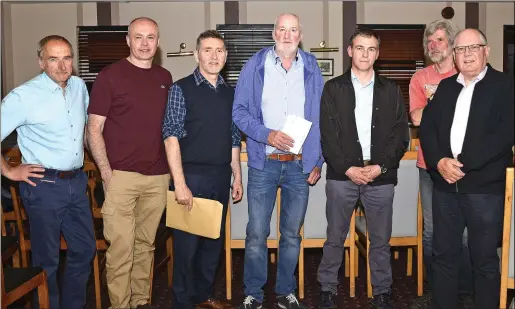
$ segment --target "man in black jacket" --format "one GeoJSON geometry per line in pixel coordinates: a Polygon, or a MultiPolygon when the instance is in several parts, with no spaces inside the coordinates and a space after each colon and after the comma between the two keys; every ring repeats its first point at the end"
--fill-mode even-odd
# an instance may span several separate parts
{"type": "Polygon", "coordinates": [[[393,81],[377,75],[373,69],[373,65],[379,54],[379,39],[373,31],[366,29],[358,29],[351,37],[348,53],[352,60],[352,67],[346,73],[327,82],[322,93],[320,122],[322,142],[322,151],[328,166],[326,192],[327,196],[326,213],[328,223],[327,232],[327,240],[324,245],[322,260],[318,270],[318,280],[321,285],[321,297],[318,308],[323,309],[337,308],[334,302],[338,283],[337,279],[344,252],[343,245],[347,234],[352,213],[358,199],[362,201],[366,214],[370,239],[370,256],[371,276],[374,298],[372,303],[377,308],[393,308],[391,302],[391,288],[392,280],[389,243],[392,227],[392,207],[399,163],[405,152],[409,142],[408,125],[403,96],[399,88],[393,81]]]}
{"type": "Polygon", "coordinates": [[[433,246],[434,264],[433,268],[434,282],[433,309],[453,309],[457,306],[459,266],[463,228],[468,227],[468,239],[473,268],[475,289],[475,308],[484,309],[498,308],[500,280],[499,261],[496,250],[500,239],[502,222],[505,181],[505,171],[512,161],[511,147],[514,141],[514,83],[508,76],[492,68],[487,62],[489,51],[486,38],[479,30],[467,29],[457,34],[453,48],[456,65],[461,73],[442,80],[431,102],[425,109],[420,128],[421,144],[434,185],[433,194],[433,223],[434,227],[433,246]]]}

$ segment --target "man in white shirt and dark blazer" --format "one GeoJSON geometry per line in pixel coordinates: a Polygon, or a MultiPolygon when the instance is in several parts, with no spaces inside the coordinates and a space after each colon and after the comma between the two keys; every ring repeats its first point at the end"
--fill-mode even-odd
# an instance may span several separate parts
{"type": "Polygon", "coordinates": [[[434,264],[433,268],[434,284],[433,309],[453,309],[457,307],[459,266],[462,235],[464,228],[468,228],[469,245],[473,267],[475,291],[475,308],[488,309],[498,308],[500,280],[499,261],[496,250],[501,236],[506,168],[512,164],[512,147],[514,143],[514,85],[509,76],[494,69],[487,63],[489,48],[486,38],[479,30],[467,29],[457,34],[453,48],[453,54],[460,73],[441,81],[431,103],[425,108],[420,129],[420,141],[434,185],[433,196],[433,211],[434,229],[433,244],[434,264]]]}

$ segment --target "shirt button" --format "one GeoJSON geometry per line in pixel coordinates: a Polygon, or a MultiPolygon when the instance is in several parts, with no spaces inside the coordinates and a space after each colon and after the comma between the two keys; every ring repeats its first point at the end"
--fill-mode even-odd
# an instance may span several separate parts
{"type": "Polygon", "coordinates": [[[371,127],[374,128],[375,128],[375,124],[374,126],[371,127]]]}
{"type": "Polygon", "coordinates": [[[361,141],[357,140],[358,143],[361,141]]]}
{"type": "Polygon", "coordinates": [[[70,113],[70,111],[67,112],[70,113]]]}
{"type": "Polygon", "coordinates": [[[73,125],[70,126],[73,127],[73,125]]]}
{"type": "Polygon", "coordinates": [[[76,139],[73,140],[76,141],[76,139]]]}
{"type": "Polygon", "coordinates": [[[378,110],[378,108],[375,109],[378,110]]]}

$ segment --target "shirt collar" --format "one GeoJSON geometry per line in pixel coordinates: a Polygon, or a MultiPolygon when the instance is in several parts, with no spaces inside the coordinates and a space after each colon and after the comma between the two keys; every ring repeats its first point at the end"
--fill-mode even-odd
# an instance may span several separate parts
{"type": "MultiPolygon", "coordinates": [[[[269,55],[274,62],[273,62],[276,66],[276,64],[281,62],[281,60],[279,56],[277,54],[275,50],[275,45],[271,50],[269,54],[269,55]]],[[[297,49],[297,53],[295,58],[294,61],[297,62],[298,62],[299,59],[303,59],[302,58],[300,54],[299,49],[297,49]]]]}
{"type": "MultiPolygon", "coordinates": [[[[474,84],[478,82],[483,79],[486,74],[488,67],[489,66],[485,66],[484,70],[474,79],[470,81],[469,85],[472,84],[474,84]]],[[[466,85],[462,72],[461,74],[460,72],[457,78],[457,82],[463,85],[463,86],[467,86],[466,85]]]]}
{"type": "MultiPolygon", "coordinates": [[[[46,86],[53,92],[60,90],[62,91],[62,87],[59,85],[49,77],[46,73],[47,72],[43,72],[41,75],[45,86],[46,86]]],[[[70,89],[72,82],[72,80],[71,75],[67,82],[65,89],[66,90],[70,89]]]]}
{"type": "MultiPolygon", "coordinates": [[[[199,68],[197,67],[194,71],[193,73],[196,84],[196,86],[198,86],[202,83],[205,82],[203,83],[211,84],[207,80],[200,72],[199,68]]],[[[217,80],[215,88],[222,84],[226,84],[225,81],[221,75],[219,73],[217,80]]]]}
{"type": "Polygon", "coordinates": [[[366,87],[370,85],[373,85],[375,81],[375,71],[372,75],[372,77],[370,81],[366,85],[362,85],[358,78],[357,77],[354,73],[352,69],[351,70],[351,80],[356,83],[360,84],[362,87],[366,87]]]}

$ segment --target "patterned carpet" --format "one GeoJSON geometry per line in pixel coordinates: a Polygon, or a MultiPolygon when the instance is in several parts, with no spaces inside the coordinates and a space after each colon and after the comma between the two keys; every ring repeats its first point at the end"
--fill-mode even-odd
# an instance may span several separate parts
{"type": "MultiPolygon", "coordinates": [[[[399,260],[392,260],[394,281],[393,290],[396,309],[408,308],[409,303],[416,295],[416,268],[410,277],[406,277],[406,252],[401,249],[399,260]]],[[[349,279],[344,277],[343,266],[339,279],[342,284],[339,288],[337,299],[339,308],[369,308],[366,292],[366,273],[364,259],[360,256],[359,275],[356,281],[356,298],[350,298],[348,289],[349,279]]],[[[304,302],[311,308],[316,308],[318,298],[319,288],[316,278],[316,273],[322,254],[322,249],[305,249],[305,295],[304,302]]],[[[167,283],[166,263],[155,270],[153,290],[153,305],[157,308],[170,309],[172,304],[172,292],[167,283]]],[[[238,249],[233,251],[233,293],[232,304],[238,306],[243,300],[243,264],[244,250],[238,249]]],[[[269,263],[268,274],[268,282],[264,288],[265,292],[265,298],[264,309],[278,308],[274,303],[275,297],[274,288],[276,269],[276,264],[269,263]]],[[[223,257],[216,281],[215,293],[222,298],[225,297],[225,266],[223,257]]],[[[88,293],[88,302],[87,309],[95,309],[95,300],[93,282],[90,282],[88,293]]],[[[105,281],[103,281],[102,294],[102,308],[108,308],[109,303],[105,281]]],[[[163,260],[164,256],[163,246],[158,246],[156,253],[157,261],[163,260]]]]}

